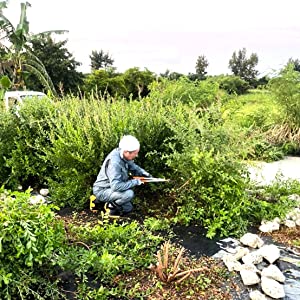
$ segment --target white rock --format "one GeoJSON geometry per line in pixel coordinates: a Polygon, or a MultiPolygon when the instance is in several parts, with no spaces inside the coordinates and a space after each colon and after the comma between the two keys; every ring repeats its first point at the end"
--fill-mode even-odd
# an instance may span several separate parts
{"type": "Polygon", "coordinates": [[[250,233],[247,233],[241,237],[240,242],[245,245],[254,248],[260,248],[264,243],[263,241],[258,235],[250,233]]]}
{"type": "Polygon", "coordinates": [[[254,272],[259,273],[259,271],[254,264],[242,264],[240,270],[240,271],[242,270],[246,270],[254,272]]]}
{"type": "Polygon", "coordinates": [[[241,263],[236,260],[233,255],[229,254],[222,256],[222,260],[230,272],[231,271],[239,271],[241,266],[241,263]]]}
{"type": "Polygon", "coordinates": [[[46,202],[45,198],[41,195],[33,195],[35,196],[31,196],[29,199],[30,204],[36,205],[37,204],[42,204],[46,203],[46,202]]]}
{"type": "Polygon", "coordinates": [[[47,196],[49,193],[49,189],[40,189],[40,193],[39,191],[40,195],[44,196],[47,196]]]}
{"type": "Polygon", "coordinates": [[[261,225],[260,225],[259,229],[261,232],[265,232],[265,233],[269,232],[273,232],[274,231],[279,230],[280,226],[281,225],[277,222],[272,222],[270,221],[265,223],[261,225]]]}
{"type": "Polygon", "coordinates": [[[290,220],[285,220],[284,223],[284,225],[288,227],[288,228],[292,228],[296,227],[296,223],[294,221],[290,220]]]}
{"type": "Polygon", "coordinates": [[[256,273],[248,270],[241,270],[240,273],[242,280],[245,286],[246,285],[252,285],[256,284],[260,282],[260,279],[256,273]]]}
{"type": "Polygon", "coordinates": [[[300,218],[298,219],[297,219],[295,223],[296,223],[297,226],[300,226],[300,218]]]}
{"type": "Polygon", "coordinates": [[[221,250],[219,251],[212,256],[213,258],[218,259],[222,259],[225,255],[229,255],[228,254],[225,250],[221,250]]]}
{"type": "Polygon", "coordinates": [[[288,198],[289,200],[300,201],[300,196],[296,194],[291,194],[293,195],[289,195],[288,198]]]}
{"type": "Polygon", "coordinates": [[[255,291],[251,291],[249,294],[250,299],[253,300],[267,300],[267,297],[259,291],[257,290],[253,290],[255,291]]]}
{"type": "Polygon", "coordinates": [[[275,245],[271,244],[269,245],[265,245],[258,250],[257,250],[262,257],[266,259],[270,264],[274,263],[280,256],[280,249],[275,245]]]}
{"type": "Polygon", "coordinates": [[[244,256],[250,253],[249,249],[244,247],[237,247],[236,249],[236,253],[234,254],[234,258],[237,260],[239,260],[244,256]]]}
{"type": "Polygon", "coordinates": [[[262,262],[263,261],[263,257],[261,253],[257,251],[254,251],[242,257],[242,261],[246,264],[258,264],[262,262]]]}
{"type": "Polygon", "coordinates": [[[280,282],[284,282],[285,281],[285,277],[278,267],[272,264],[262,270],[261,276],[267,277],[275,280],[280,282]]]}
{"type": "Polygon", "coordinates": [[[287,220],[291,220],[295,221],[296,219],[300,218],[300,209],[297,207],[295,208],[288,213],[286,214],[286,218],[287,220]]]}
{"type": "Polygon", "coordinates": [[[261,287],[264,293],[269,296],[275,299],[277,299],[285,297],[285,294],[283,285],[274,280],[267,277],[261,277],[261,287]]]}
{"type": "Polygon", "coordinates": [[[281,219],[278,217],[277,217],[273,219],[273,222],[275,222],[279,224],[281,223],[281,219]]]}

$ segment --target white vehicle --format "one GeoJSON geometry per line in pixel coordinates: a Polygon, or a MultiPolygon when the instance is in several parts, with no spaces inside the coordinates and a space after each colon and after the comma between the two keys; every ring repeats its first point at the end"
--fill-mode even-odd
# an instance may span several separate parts
{"type": "Polygon", "coordinates": [[[35,91],[8,91],[4,93],[4,98],[6,110],[8,110],[13,107],[17,107],[22,104],[24,99],[29,98],[34,98],[32,97],[39,99],[45,97],[47,97],[44,93],[35,91]]]}

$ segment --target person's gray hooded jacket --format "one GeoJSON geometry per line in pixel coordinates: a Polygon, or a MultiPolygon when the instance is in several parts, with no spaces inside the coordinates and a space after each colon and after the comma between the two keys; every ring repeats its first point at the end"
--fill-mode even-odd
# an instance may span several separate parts
{"type": "Polygon", "coordinates": [[[128,172],[135,176],[149,176],[150,174],[140,167],[135,164],[133,160],[129,161],[121,157],[120,148],[116,148],[106,157],[103,163],[99,173],[95,182],[93,186],[93,193],[97,194],[100,190],[110,188],[114,191],[118,191],[121,192],[132,188],[135,186],[140,185],[140,181],[137,179],[129,179],[128,172]]]}

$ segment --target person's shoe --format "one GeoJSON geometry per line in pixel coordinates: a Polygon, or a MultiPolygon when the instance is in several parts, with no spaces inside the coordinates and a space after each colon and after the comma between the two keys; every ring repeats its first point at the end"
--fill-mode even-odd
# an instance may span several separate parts
{"type": "Polygon", "coordinates": [[[109,214],[110,217],[120,217],[121,216],[120,212],[116,209],[110,209],[109,214]]]}
{"type": "Polygon", "coordinates": [[[113,206],[111,203],[105,203],[104,207],[105,211],[108,215],[109,217],[114,218],[120,218],[120,211],[114,207],[113,206]]]}
{"type": "Polygon", "coordinates": [[[90,198],[90,205],[89,206],[91,211],[94,211],[92,212],[96,211],[96,203],[95,205],[96,196],[95,195],[91,195],[90,198]]]}

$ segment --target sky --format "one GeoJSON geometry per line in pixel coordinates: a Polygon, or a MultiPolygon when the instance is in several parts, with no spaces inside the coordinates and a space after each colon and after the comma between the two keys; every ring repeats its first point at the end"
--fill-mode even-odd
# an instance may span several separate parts
{"type": "MultiPolygon", "coordinates": [[[[139,67],[141,71],[146,68],[158,74],[163,73],[168,70],[185,74],[195,73],[195,67],[198,56],[204,55],[208,61],[209,65],[207,69],[208,75],[231,74],[228,64],[234,52],[246,48],[248,58],[253,52],[258,55],[259,62],[256,68],[261,76],[267,75],[281,69],[287,62],[289,58],[300,59],[300,20],[299,16],[300,0],[158,0],[88,0],[82,1],[60,0],[27,0],[31,5],[27,11],[30,29],[33,34],[50,30],[69,30],[64,36],[54,35],[54,40],[68,39],[66,46],[76,60],[82,64],[77,70],[86,73],[90,72],[90,56],[93,51],[103,51],[109,53],[114,60],[114,65],[120,73],[132,67],[139,67]]],[[[2,12],[16,27],[20,14],[20,0],[10,0],[8,7],[2,12]]]]}

